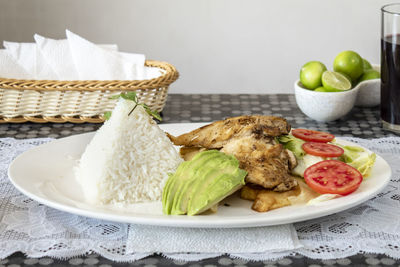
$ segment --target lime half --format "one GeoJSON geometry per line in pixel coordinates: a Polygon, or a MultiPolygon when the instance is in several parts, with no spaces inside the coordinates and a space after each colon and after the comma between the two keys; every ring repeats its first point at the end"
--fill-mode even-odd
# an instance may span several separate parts
{"type": "Polygon", "coordinates": [[[329,92],[338,92],[345,91],[351,89],[352,84],[350,80],[344,75],[338,72],[330,71],[325,71],[322,75],[322,83],[324,88],[329,92]]]}

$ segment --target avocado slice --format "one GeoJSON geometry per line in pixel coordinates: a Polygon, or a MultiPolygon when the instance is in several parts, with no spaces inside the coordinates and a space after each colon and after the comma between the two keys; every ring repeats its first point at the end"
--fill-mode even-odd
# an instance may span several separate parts
{"type": "Polygon", "coordinates": [[[226,172],[231,172],[232,167],[232,165],[233,167],[235,162],[231,162],[233,158],[227,157],[225,154],[224,157],[220,157],[223,161],[219,164],[217,168],[213,168],[207,171],[206,175],[204,175],[203,179],[196,180],[196,181],[192,186],[193,188],[191,192],[188,192],[188,195],[186,196],[187,200],[186,206],[187,204],[187,211],[193,198],[201,191],[209,186],[209,183],[212,183],[214,179],[220,176],[226,172]]]}
{"type": "Polygon", "coordinates": [[[188,180],[193,178],[193,173],[197,171],[209,157],[216,154],[221,152],[214,150],[209,150],[196,154],[191,161],[187,161],[182,163],[178,166],[177,170],[174,174],[169,177],[164,188],[162,197],[163,211],[164,214],[171,214],[174,202],[175,196],[184,183],[188,180]]]}
{"type": "Polygon", "coordinates": [[[173,200],[177,191],[178,188],[185,179],[189,179],[191,175],[187,175],[190,170],[190,162],[184,162],[179,165],[175,174],[171,175],[167,181],[168,187],[165,191],[165,198],[162,199],[163,205],[163,213],[166,214],[171,214],[171,212],[173,204],[173,200]],[[185,175],[180,175],[183,174],[185,175]]]}
{"type": "Polygon", "coordinates": [[[244,179],[247,174],[247,172],[239,168],[239,162],[232,156],[228,156],[234,159],[234,160],[225,161],[219,168],[219,170],[203,180],[203,183],[199,184],[197,188],[193,191],[195,192],[190,200],[188,204],[188,208],[187,215],[193,215],[200,214],[236,191],[242,187],[245,183],[244,179]]]}
{"type": "Polygon", "coordinates": [[[164,188],[162,197],[163,213],[177,215],[185,214],[192,215],[198,214],[208,209],[237,190],[244,185],[244,179],[247,174],[247,172],[239,168],[239,161],[233,156],[225,154],[216,150],[210,150],[197,153],[192,160],[181,163],[176,172],[169,177],[164,188]]]}
{"type": "Polygon", "coordinates": [[[187,214],[187,208],[188,202],[197,183],[201,183],[203,179],[209,175],[210,173],[214,172],[217,166],[223,163],[224,158],[220,156],[220,152],[216,153],[212,153],[203,163],[201,167],[193,171],[191,179],[186,180],[178,190],[175,196],[173,206],[170,214],[177,215],[187,214]]]}
{"type": "Polygon", "coordinates": [[[169,189],[171,185],[175,180],[174,175],[173,173],[169,174],[168,173],[168,178],[163,188],[162,195],[162,199],[163,213],[164,211],[164,214],[167,209],[166,202],[167,197],[168,199],[168,195],[169,189]]]}

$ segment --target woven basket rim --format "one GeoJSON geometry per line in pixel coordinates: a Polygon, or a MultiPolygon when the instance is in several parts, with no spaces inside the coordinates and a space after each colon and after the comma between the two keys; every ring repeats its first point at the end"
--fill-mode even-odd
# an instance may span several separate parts
{"type": "Polygon", "coordinates": [[[22,79],[0,78],[0,88],[5,89],[22,90],[67,91],[77,91],[75,90],[84,91],[110,91],[114,90],[123,91],[128,91],[140,89],[141,90],[148,90],[163,87],[168,87],[173,82],[177,80],[180,75],[174,66],[168,62],[152,60],[145,60],[145,66],[159,68],[166,71],[160,76],[152,79],[142,80],[66,80],[30,80],[22,79]]]}

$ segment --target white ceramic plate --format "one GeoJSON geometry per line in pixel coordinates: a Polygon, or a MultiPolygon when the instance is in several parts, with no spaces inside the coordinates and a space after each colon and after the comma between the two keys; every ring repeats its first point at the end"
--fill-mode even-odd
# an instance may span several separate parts
{"type": "MultiPolygon", "coordinates": [[[[383,189],[390,180],[391,170],[389,166],[381,157],[377,156],[376,163],[372,171],[371,177],[364,181],[357,191],[347,196],[327,201],[314,205],[299,205],[286,207],[263,213],[259,213],[251,210],[251,201],[242,200],[236,194],[222,202],[229,203],[229,206],[220,205],[218,212],[214,214],[195,216],[169,216],[163,215],[161,210],[162,206],[159,202],[132,205],[126,208],[121,208],[110,206],[94,206],[85,203],[80,187],[73,174],[73,168],[94,133],[88,133],[55,140],[51,142],[34,148],[21,154],[10,164],[8,172],[10,180],[19,191],[38,202],[63,211],[84,216],[113,221],[130,223],[180,227],[217,227],[221,228],[248,227],[275,225],[296,222],[320,217],[341,211],[357,205],[371,198],[383,189]]],[[[162,129],[174,135],[185,133],[203,125],[198,123],[184,123],[180,124],[165,124],[159,125],[162,129]]],[[[349,144],[341,139],[338,143],[349,144]]]]}

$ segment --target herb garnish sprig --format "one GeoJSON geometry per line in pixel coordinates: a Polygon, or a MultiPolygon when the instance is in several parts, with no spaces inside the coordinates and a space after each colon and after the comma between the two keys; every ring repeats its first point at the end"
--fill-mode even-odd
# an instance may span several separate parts
{"type": "MultiPolygon", "coordinates": [[[[133,101],[135,104],[135,105],[131,111],[129,112],[128,116],[134,111],[137,106],[142,106],[149,115],[155,118],[160,121],[162,120],[162,119],[158,112],[156,111],[151,110],[149,106],[144,103],[140,103],[138,102],[138,98],[136,92],[128,92],[124,93],[120,93],[122,94],[112,96],[111,99],[117,99],[120,97],[121,97],[127,100],[133,101]]],[[[108,111],[104,113],[104,116],[107,121],[111,116],[111,111],[108,111]]]]}

